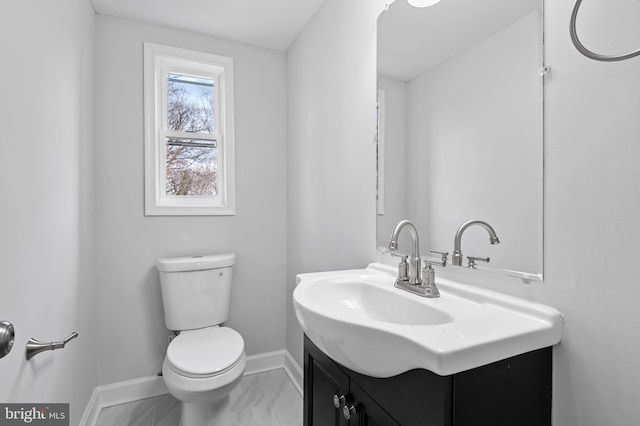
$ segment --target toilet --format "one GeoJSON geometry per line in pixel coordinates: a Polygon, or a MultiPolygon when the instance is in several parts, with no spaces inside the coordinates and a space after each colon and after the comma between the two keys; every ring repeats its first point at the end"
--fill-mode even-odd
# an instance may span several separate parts
{"type": "Polygon", "coordinates": [[[166,328],[179,333],[169,344],[162,368],[163,378],[170,393],[182,403],[180,426],[197,426],[229,424],[229,395],[242,378],[246,365],[246,357],[243,338],[239,333],[222,324],[228,319],[233,266],[235,262],[235,254],[213,255],[158,259],[157,268],[159,272],[166,328]]]}

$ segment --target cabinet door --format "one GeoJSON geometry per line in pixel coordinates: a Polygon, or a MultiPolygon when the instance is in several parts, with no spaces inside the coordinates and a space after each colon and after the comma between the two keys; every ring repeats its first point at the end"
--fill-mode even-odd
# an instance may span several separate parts
{"type": "Polygon", "coordinates": [[[455,401],[454,410],[455,426],[493,425],[498,426],[552,426],[552,348],[544,348],[499,361],[485,366],[456,374],[454,387],[455,401]]]}
{"type": "Polygon", "coordinates": [[[314,346],[305,344],[304,375],[304,426],[349,426],[349,421],[344,418],[342,409],[343,405],[341,401],[337,409],[334,404],[334,397],[343,396],[349,400],[349,379],[331,360],[314,346]]]}
{"type": "Polygon", "coordinates": [[[350,394],[356,411],[355,415],[351,419],[350,426],[401,426],[396,421],[360,388],[355,382],[351,381],[350,384],[350,394]]]}

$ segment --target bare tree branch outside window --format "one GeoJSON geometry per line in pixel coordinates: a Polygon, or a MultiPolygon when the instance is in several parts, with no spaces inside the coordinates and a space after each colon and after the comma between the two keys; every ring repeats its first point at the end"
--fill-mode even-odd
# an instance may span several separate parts
{"type": "MultiPolygon", "coordinates": [[[[168,137],[166,143],[166,195],[183,196],[217,196],[217,145],[214,139],[197,139],[168,137]]],[[[214,89],[212,80],[191,77],[175,74],[168,74],[167,85],[167,126],[170,131],[185,133],[210,134],[214,133],[214,89]]]]}

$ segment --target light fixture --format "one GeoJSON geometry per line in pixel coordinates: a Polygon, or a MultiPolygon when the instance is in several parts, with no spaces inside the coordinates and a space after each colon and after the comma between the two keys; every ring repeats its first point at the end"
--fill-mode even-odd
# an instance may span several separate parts
{"type": "Polygon", "coordinates": [[[407,0],[410,5],[415,7],[422,8],[431,6],[439,2],[441,0],[407,0]]]}

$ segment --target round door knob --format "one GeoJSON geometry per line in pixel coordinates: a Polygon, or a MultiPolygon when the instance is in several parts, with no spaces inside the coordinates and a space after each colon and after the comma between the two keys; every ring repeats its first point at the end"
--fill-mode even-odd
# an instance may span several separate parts
{"type": "Polygon", "coordinates": [[[335,408],[340,408],[340,405],[344,405],[345,403],[345,396],[343,395],[339,396],[336,394],[334,394],[333,399],[333,401],[335,408]]]}
{"type": "Polygon", "coordinates": [[[345,405],[343,407],[343,415],[346,420],[350,420],[352,416],[355,416],[357,412],[356,408],[352,405],[349,406],[345,405]]]}
{"type": "Polygon", "coordinates": [[[8,354],[11,351],[14,341],[15,334],[13,325],[9,322],[5,321],[0,321],[0,358],[2,358],[8,354]]]}

